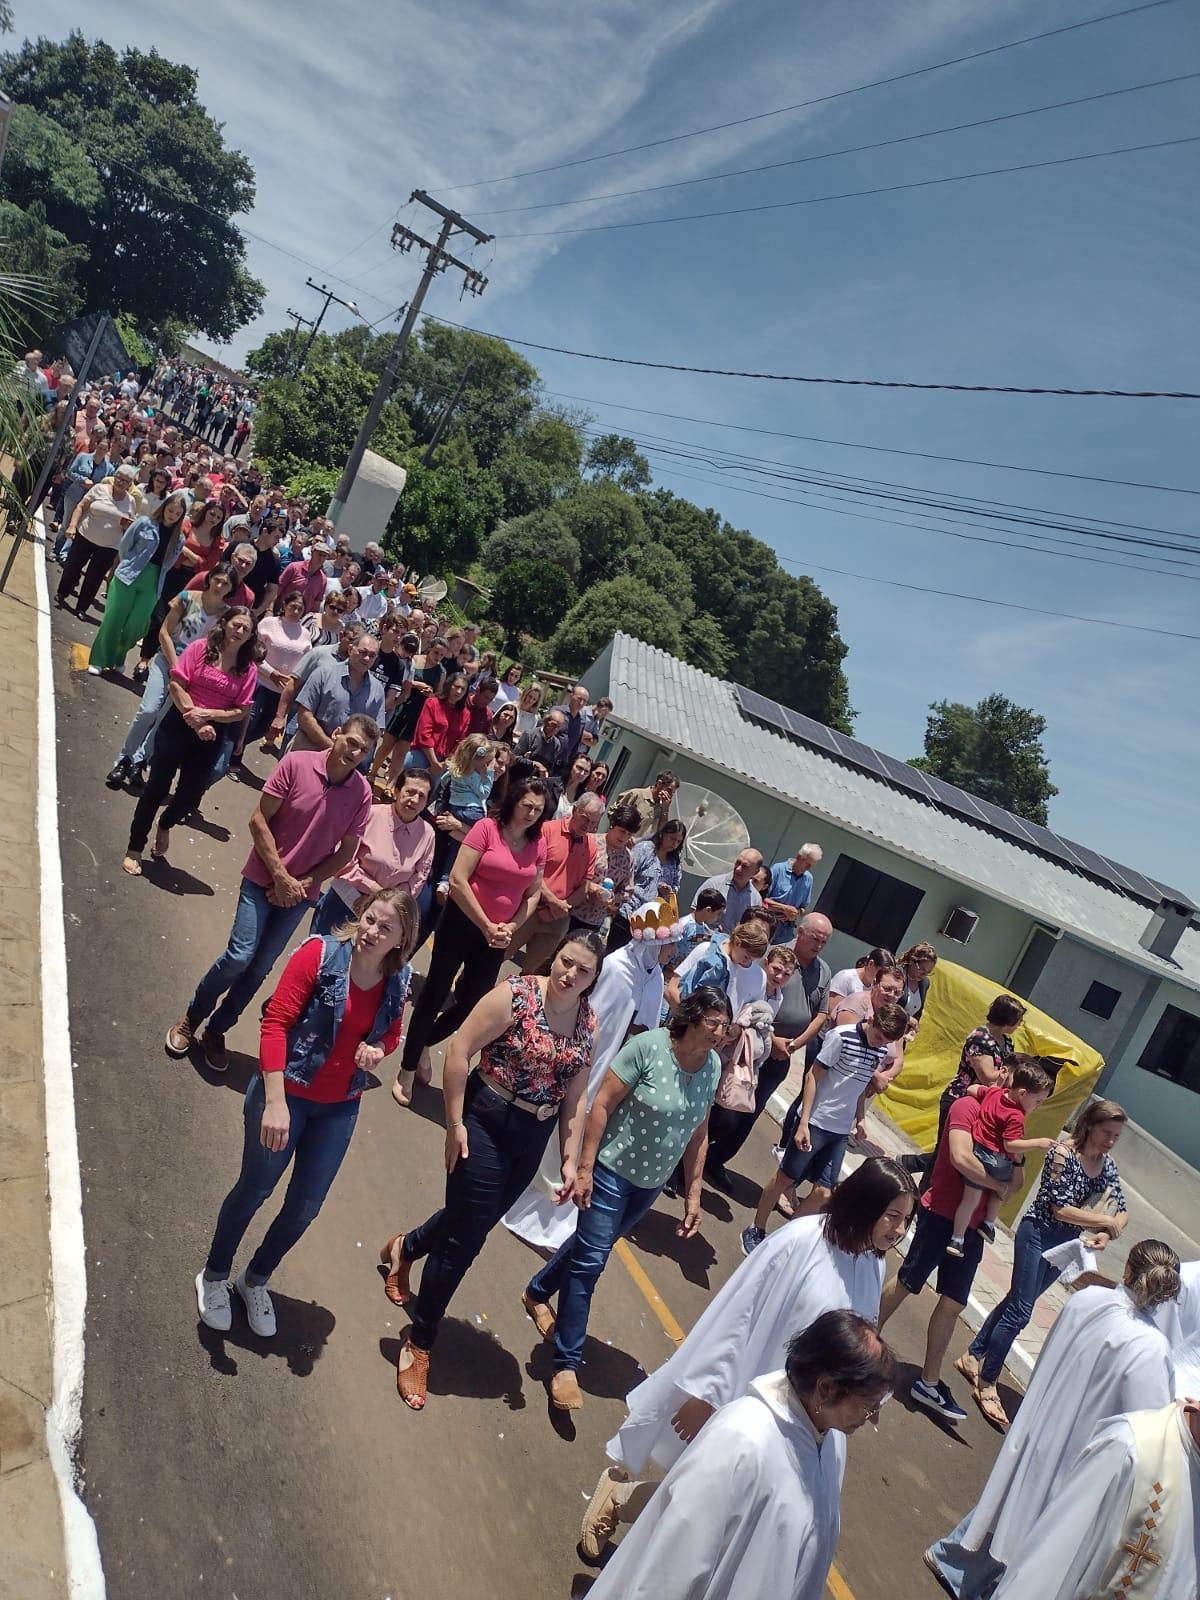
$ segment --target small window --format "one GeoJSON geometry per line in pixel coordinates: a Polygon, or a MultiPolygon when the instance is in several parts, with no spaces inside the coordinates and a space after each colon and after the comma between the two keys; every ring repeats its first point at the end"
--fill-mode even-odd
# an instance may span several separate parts
{"type": "Polygon", "coordinates": [[[1115,1009],[1121,998],[1120,991],[1095,980],[1090,986],[1081,1003],[1081,1009],[1105,1020],[1111,1019],[1115,1009]]]}
{"type": "Polygon", "coordinates": [[[864,945],[896,950],[903,946],[905,935],[925,892],[843,854],[838,858],[821,892],[816,909],[829,917],[836,930],[861,940],[864,945]]]}
{"type": "Polygon", "coordinates": [[[1160,1076],[1168,1078],[1200,1094],[1200,1018],[1171,1005],[1167,1005],[1139,1059],[1139,1066],[1160,1076]]]}

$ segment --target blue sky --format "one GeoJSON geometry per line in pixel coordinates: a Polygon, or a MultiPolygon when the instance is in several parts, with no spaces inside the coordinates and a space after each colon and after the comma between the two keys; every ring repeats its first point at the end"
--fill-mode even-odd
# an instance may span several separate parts
{"type": "MultiPolygon", "coordinates": [[[[737,0],[601,0],[586,9],[537,0],[395,7],[211,0],[184,20],[159,4],[97,2],[88,11],[88,34],[159,49],[198,68],[201,98],[258,170],[258,203],[247,227],[309,259],[311,268],[251,239],[250,266],[270,287],[264,320],[233,343],[235,357],[315,297],[302,286],[309,270],[357,301],[372,322],[405,299],[417,272],[410,258],[391,258],[387,224],[415,186],[442,196],[499,236],[478,258],[492,279],[484,300],[459,302],[449,277],[434,286],[429,310],[546,344],[709,366],[971,383],[1194,390],[1200,339],[1196,313],[1198,145],[1185,145],[1055,168],[780,211],[574,236],[513,238],[539,230],[768,203],[1200,134],[1195,83],[1168,86],[886,149],[630,199],[504,215],[501,208],[634,188],[884,139],[1200,70],[1198,9],[1186,0],[814,108],[535,178],[469,189],[450,186],[662,138],[924,66],[1119,7],[1118,2],[1017,4],[994,0],[737,0]]],[[[1200,644],[941,598],[818,570],[822,567],[1185,633],[1200,633],[1195,574],[1099,549],[1132,571],[838,516],[827,506],[761,499],[694,465],[657,460],[655,479],[769,541],[793,570],[807,570],[838,605],[859,736],[901,757],[920,752],[928,702],[1002,692],[1046,715],[1057,830],[1199,894],[1194,792],[1200,777],[1200,733],[1192,704],[1200,644]]],[[[1200,499],[797,441],[642,415],[621,405],[871,445],[1195,488],[1198,403],[967,395],[819,388],[652,372],[533,354],[550,392],[584,398],[603,424],[829,471],[1194,535],[1200,499]]],[[[65,0],[16,0],[17,29],[61,37],[79,18],[65,0]]]]}

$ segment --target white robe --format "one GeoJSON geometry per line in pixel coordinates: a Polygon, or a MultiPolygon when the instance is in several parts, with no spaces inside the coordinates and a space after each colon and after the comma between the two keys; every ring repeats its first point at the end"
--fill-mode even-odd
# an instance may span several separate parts
{"type": "Polygon", "coordinates": [[[825,1311],[848,1308],[873,1321],[877,1319],[885,1264],[873,1251],[856,1258],[830,1246],[824,1238],[825,1216],[811,1216],[791,1222],[775,1231],[743,1262],[711,1300],[677,1352],[627,1395],[628,1419],[607,1446],[608,1456],[638,1478],[652,1459],[664,1471],[683,1453],[684,1443],[671,1428],[671,1418],[688,1397],[704,1400],[716,1410],[746,1394],[753,1380],[783,1367],[787,1343],[825,1311]]]}
{"type": "MultiPolygon", "coordinates": [[[[664,990],[660,945],[633,941],[605,960],[590,999],[597,1020],[587,1090],[589,1108],[632,1023],[648,1029],[658,1028],[664,990]]],[[[578,1215],[574,1204],[556,1205],[552,1191],[562,1182],[558,1140],[550,1139],[538,1175],[501,1219],[509,1230],[535,1247],[554,1252],[574,1233],[578,1215]]]]}
{"type": "Polygon", "coordinates": [[[1200,1341],[1200,1261],[1189,1261],[1181,1264],[1180,1276],[1182,1285],[1177,1306],[1182,1344],[1193,1344],[1200,1341]]]}
{"type": "Polygon", "coordinates": [[[1005,1565],[1021,1552],[1029,1531],[1054,1491],[1066,1481],[1075,1460],[1102,1423],[1125,1412],[1160,1409],[1173,1399],[1173,1371],[1168,1340],[1149,1316],[1136,1311],[1124,1288],[1093,1287],[1079,1291],[1060,1313],[1040,1353],[1027,1391],[960,1542],[968,1550],[979,1550],[991,1533],[990,1555],[1005,1565]]]}
{"type": "Polygon", "coordinates": [[[846,1438],[835,1430],[819,1437],[780,1372],[754,1381],[749,1394],[720,1410],[667,1475],[588,1593],[592,1600],[822,1600],[838,1537],[846,1438]]]}
{"type": "MultiPolygon", "coordinates": [[[[1139,1518],[1143,1507],[1132,1503],[1136,1491],[1141,1494],[1134,1429],[1140,1419],[1120,1416],[1104,1424],[1063,1479],[995,1591],[994,1600],[1092,1600],[1092,1596],[1123,1593],[1112,1585],[1113,1560],[1124,1550],[1129,1534],[1126,1521],[1139,1518]]],[[[1200,1538],[1200,1456],[1179,1407],[1174,1408],[1181,1449],[1172,1456],[1177,1468],[1177,1509],[1168,1549],[1160,1539],[1149,1549],[1159,1557],[1157,1567],[1137,1563],[1135,1570],[1154,1600],[1194,1600],[1197,1592],[1197,1543],[1200,1538]]],[[[1134,1564],[1131,1551],[1118,1575],[1118,1582],[1134,1564]]]]}

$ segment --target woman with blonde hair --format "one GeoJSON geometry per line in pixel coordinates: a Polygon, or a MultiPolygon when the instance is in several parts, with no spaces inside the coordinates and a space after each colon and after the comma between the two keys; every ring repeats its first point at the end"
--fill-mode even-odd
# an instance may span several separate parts
{"type": "MultiPolygon", "coordinates": [[[[186,497],[172,494],[149,513],[136,516],[122,532],[116,550],[116,569],[108,584],[103,618],[92,645],[88,665],[100,671],[122,668],[128,653],[141,638],[183,542],[183,527],[186,497]]],[[[112,483],[122,480],[119,472],[112,483]]]]}
{"type": "MultiPolygon", "coordinates": [[[[66,555],[55,599],[56,606],[63,610],[78,587],[78,595],[74,610],[82,618],[96,600],[101,584],[111,568],[122,537],[137,515],[137,506],[131,491],[136,474],[134,467],[121,466],[111,478],[90,488],[75,507],[67,526],[67,535],[73,541],[66,555]]],[[[94,675],[102,669],[93,667],[94,675]]]]}
{"type": "Polygon", "coordinates": [[[266,1285],[277,1266],[315,1220],[345,1156],[355,1127],[361,1093],[372,1084],[374,1069],[398,1046],[411,975],[408,960],[416,938],[418,917],[415,901],[405,889],[382,889],[367,896],[356,915],[329,935],[307,938],[292,955],[263,1014],[259,1065],[244,1100],[244,1144],[240,1175],[221,1206],[206,1264],[195,1280],[199,1319],[219,1333],[231,1329],[230,1275],[234,1256],[253,1218],[295,1158],[285,1201],[251,1260],[233,1284],[255,1335],[271,1338],[276,1330],[274,1307],[266,1285]]]}
{"type": "Polygon", "coordinates": [[[915,944],[897,958],[897,963],[903,969],[905,976],[905,987],[899,1002],[910,1016],[916,1018],[921,1015],[928,990],[931,976],[938,962],[937,952],[930,943],[923,941],[915,944]]]}
{"type": "Polygon", "coordinates": [[[1061,1269],[1045,1259],[1045,1252],[1080,1237],[1092,1251],[1102,1251],[1125,1230],[1129,1213],[1112,1153],[1128,1119],[1125,1110],[1113,1100],[1097,1099],[1082,1107],[1067,1133],[1046,1155],[1037,1192],[1016,1231],[1011,1282],[1006,1295],[993,1308],[964,1355],[954,1365],[972,1385],[974,1397],[986,1419],[1001,1428],[1009,1422],[995,1387],[1012,1345],[1031,1320],[1036,1302],[1059,1277],[1061,1269]]]}
{"type": "Polygon", "coordinates": [[[534,683],[527,687],[521,694],[517,703],[518,707],[516,725],[516,733],[518,738],[538,732],[541,716],[541,710],[544,692],[540,684],[534,683]]]}

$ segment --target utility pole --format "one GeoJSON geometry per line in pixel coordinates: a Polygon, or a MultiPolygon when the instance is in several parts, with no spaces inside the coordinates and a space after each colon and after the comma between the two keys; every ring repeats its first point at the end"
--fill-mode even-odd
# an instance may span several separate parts
{"type": "Polygon", "coordinates": [[[297,368],[297,374],[302,371],[313,342],[331,302],[336,302],[358,315],[359,309],[356,303],[342,299],[324,285],[315,283],[311,278],[306,278],[306,286],[325,296],[324,303],[315,320],[311,325],[312,331],[303,349],[297,368]]]}
{"type": "Polygon", "coordinates": [[[421,190],[415,190],[409,199],[427,207],[443,219],[437,239],[432,243],[406,227],[396,223],[392,233],[392,246],[404,254],[416,247],[427,252],[424,272],[408,306],[403,324],[390,353],[327,514],[336,527],[345,507],[366,450],[390,395],[401,360],[427,291],[435,276],[450,265],[463,274],[463,291],[481,296],[489,281],[482,274],[447,251],[446,246],[457,233],[467,234],[479,244],[489,243],[493,238],[421,190]]]}
{"type": "Polygon", "coordinates": [[[287,315],[288,319],[293,320],[295,325],[291,331],[287,346],[287,370],[290,374],[298,332],[301,325],[314,327],[313,320],[309,319],[288,307],[287,315]]]}
{"type": "Polygon", "coordinates": [[[464,370],[456,388],[447,405],[439,417],[430,440],[422,458],[422,465],[427,467],[431,464],[434,452],[444,435],[454,412],[461,400],[473,369],[469,363],[464,370]]]}

